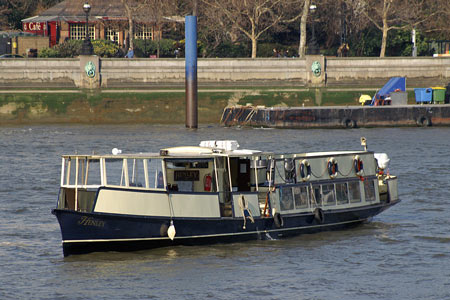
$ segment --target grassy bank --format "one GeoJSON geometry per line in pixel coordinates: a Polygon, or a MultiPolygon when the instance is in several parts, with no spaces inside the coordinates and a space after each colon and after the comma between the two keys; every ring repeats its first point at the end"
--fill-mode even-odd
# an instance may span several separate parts
{"type": "MultiPolygon", "coordinates": [[[[59,93],[54,91],[47,93],[42,91],[35,93],[26,91],[21,93],[10,91],[0,94],[0,123],[69,123],[73,122],[84,123],[156,123],[164,124],[175,123],[185,123],[185,99],[183,91],[167,89],[163,91],[94,91],[66,91],[59,93]]],[[[198,111],[199,123],[215,123],[219,122],[223,109],[228,105],[263,105],[267,107],[280,106],[306,106],[357,105],[361,94],[374,95],[374,90],[360,91],[337,90],[317,89],[303,90],[272,88],[267,87],[263,89],[257,88],[248,88],[236,90],[227,89],[222,91],[217,89],[205,90],[200,90],[198,94],[198,111]]],[[[414,95],[410,91],[409,100],[414,99],[414,95]]]]}

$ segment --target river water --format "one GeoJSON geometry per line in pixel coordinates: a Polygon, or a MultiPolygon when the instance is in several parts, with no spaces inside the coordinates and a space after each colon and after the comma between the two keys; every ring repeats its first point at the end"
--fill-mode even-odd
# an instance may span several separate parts
{"type": "Polygon", "coordinates": [[[48,125],[42,126],[0,127],[0,299],[250,299],[450,299],[450,128],[385,128],[338,130],[281,130],[225,128],[203,125],[196,131],[187,130],[182,126],[127,125],[123,126],[48,125]],[[177,247],[127,253],[97,253],[64,258],[62,254],[61,237],[57,221],[50,211],[56,204],[60,172],[60,155],[71,153],[109,153],[114,146],[126,152],[157,151],[165,146],[194,145],[205,139],[237,139],[243,148],[280,152],[292,152],[361,149],[359,141],[360,136],[366,136],[370,150],[388,153],[391,159],[390,172],[399,176],[399,195],[403,202],[374,218],[371,222],[349,230],[308,235],[283,240],[263,241],[207,246],[177,247]]]}

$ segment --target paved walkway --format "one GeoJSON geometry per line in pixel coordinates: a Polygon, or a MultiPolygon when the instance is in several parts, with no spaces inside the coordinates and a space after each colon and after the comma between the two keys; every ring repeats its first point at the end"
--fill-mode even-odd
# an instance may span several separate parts
{"type": "MultiPolygon", "coordinates": [[[[253,88],[216,88],[206,89],[202,88],[198,89],[198,93],[218,93],[222,92],[229,93],[241,92],[241,93],[258,91],[263,92],[303,92],[313,90],[315,88],[280,88],[266,89],[258,87],[253,88]]],[[[31,94],[46,93],[53,94],[76,93],[83,93],[85,90],[75,89],[57,89],[53,90],[23,89],[19,90],[15,89],[6,89],[4,90],[0,90],[0,94],[31,94]]],[[[174,89],[168,88],[166,89],[103,89],[99,91],[102,93],[184,93],[185,89],[174,89]]],[[[324,88],[324,91],[332,92],[347,91],[375,91],[375,88],[324,88]]],[[[410,91],[414,89],[406,89],[410,91]]]]}

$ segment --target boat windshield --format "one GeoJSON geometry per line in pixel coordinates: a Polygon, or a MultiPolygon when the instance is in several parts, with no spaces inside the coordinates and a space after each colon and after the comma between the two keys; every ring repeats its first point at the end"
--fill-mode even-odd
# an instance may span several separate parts
{"type": "Polygon", "coordinates": [[[159,158],[127,158],[97,157],[69,156],[63,158],[61,174],[61,187],[72,188],[97,188],[101,186],[112,186],[141,188],[148,189],[164,189],[163,161],[159,158]]]}

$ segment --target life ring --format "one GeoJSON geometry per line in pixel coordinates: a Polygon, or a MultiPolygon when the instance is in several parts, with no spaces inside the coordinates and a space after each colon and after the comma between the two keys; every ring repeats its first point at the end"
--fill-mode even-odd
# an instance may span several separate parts
{"type": "Polygon", "coordinates": [[[357,124],[355,120],[347,119],[346,118],[343,122],[345,128],[356,128],[357,126],[357,124]]]}
{"type": "Polygon", "coordinates": [[[274,225],[278,228],[280,228],[284,226],[284,222],[282,216],[281,218],[281,214],[277,212],[276,214],[275,212],[273,219],[274,217],[274,225]]]}
{"type": "Polygon", "coordinates": [[[314,212],[314,219],[315,219],[317,223],[322,224],[323,224],[325,216],[324,217],[324,213],[322,209],[320,208],[316,208],[314,212]]]}
{"type": "Polygon", "coordinates": [[[334,158],[330,158],[327,163],[328,175],[329,173],[330,178],[335,178],[337,176],[338,170],[338,166],[337,162],[334,158]]]}
{"type": "Polygon", "coordinates": [[[361,159],[359,155],[356,155],[353,160],[353,165],[355,173],[358,176],[362,176],[364,168],[362,159],[361,159]]]}
{"type": "Polygon", "coordinates": [[[432,123],[430,118],[426,116],[422,116],[417,119],[416,124],[419,126],[427,127],[432,126],[432,123]]]}
{"type": "Polygon", "coordinates": [[[309,161],[305,159],[301,161],[300,166],[300,177],[302,180],[303,181],[307,181],[310,179],[311,175],[311,167],[309,162],[307,162],[309,161]]]}

